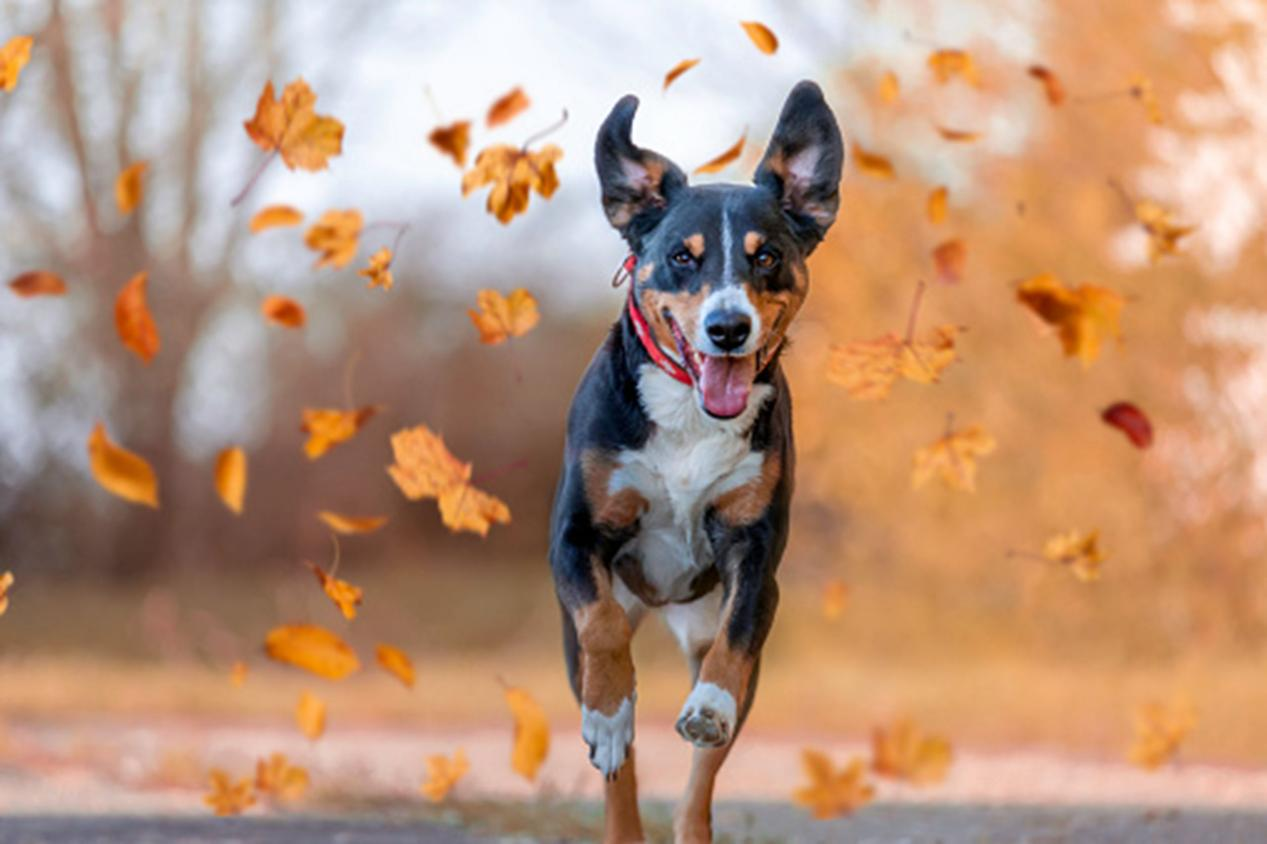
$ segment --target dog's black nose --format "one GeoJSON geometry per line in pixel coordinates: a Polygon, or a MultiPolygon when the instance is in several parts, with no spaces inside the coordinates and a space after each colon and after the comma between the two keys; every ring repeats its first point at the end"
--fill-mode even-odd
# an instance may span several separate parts
{"type": "Polygon", "coordinates": [[[721,350],[729,352],[741,347],[748,339],[751,329],[751,320],[745,313],[732,310],[720,310],[710,313],[705,319],[704,328],[709,339],[721,350]]]}

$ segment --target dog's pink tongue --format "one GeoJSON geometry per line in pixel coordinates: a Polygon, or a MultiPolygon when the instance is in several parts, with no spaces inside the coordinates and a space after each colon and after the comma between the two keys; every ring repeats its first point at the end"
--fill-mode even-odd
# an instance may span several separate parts
{"type": "Polygon", "coordinates": [[[755,355],[749,355],[744,357],[703,356],[700,373],[700,387],[705,409],[714,416],[725,418],[737,416],[745,409],[755,375],[755,355]]]}

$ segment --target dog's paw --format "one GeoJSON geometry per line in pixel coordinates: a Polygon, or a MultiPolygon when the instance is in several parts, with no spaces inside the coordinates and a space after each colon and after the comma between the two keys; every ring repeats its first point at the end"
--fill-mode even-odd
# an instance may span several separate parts
{"type": "Polygon", "coordinates": [[[735,699],[729,692],[714,684],[703,682],[696,685],[687,699],[676,723],[677,732],[685,739],[698,747],[718,747],[726,745],[731,739],[736,722],[737,710],[735,699]]]}
{"type": "Polygon", "coordinates": [[[622,701],[615,713],[607,715],[582,705],[582,736],[588,745],[590,762],[608,779],[613,779],[626,760],[628,747],[634,740],[634,695],[622,701]]]}

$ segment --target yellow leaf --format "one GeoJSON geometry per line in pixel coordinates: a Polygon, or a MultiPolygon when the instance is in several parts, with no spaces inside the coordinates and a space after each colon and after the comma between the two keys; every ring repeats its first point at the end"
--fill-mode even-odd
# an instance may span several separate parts
{"type": "Polygon", "coordinates": [[[967,252],[965,243],[958,239],[951,239],[938,244],[931,253],[938,279],[944,283],[951,284],[957,283],[963,279],[965,272],[967,252]]]}
{"type": "Polygon", "coordinates": [[[147,272],[140,272],[128,281],[118,295],[115,304],[115,321],[117,333],[123,345],[147,363],[158,353],[160,344],[156,326],[147,304],[146,295],[147,272]]]}
{"type": "Polygon", "coordinates": [[[953,49],[944,49],[933,52],[928,59],[928,65],[938,82],[943,84],[958,76],[971,85],[979,85],[979,79],[975,65],[971,55],[965,51],[953,49]]]}
{"type": "Polygon", "coordinates": [[[662,90],[666,90],[669,86],[683,74],[690,70],[699,64],[701,60],[699,58],[682,60],[667,72],[664,78],[662,90]]]}
{"type": "Polygon", "coordinates": [[[442,755],[432,755],[427,758],[428,779],[420,786],[420,792],[434,803],[442,802],[458,782],[469,771],[469,762],[463,749],[458,749],[451,759],[442,755]]]}
{"type": "Polygon", "coordinates": [[[464,174],[461,185],[463,197],[485,185],[492,185],[486,203],[486,209],[504,224],[508,224],[516,215],[527,211],[531,191],[535,191],[546,200],[557,190],[559,183],[554,164],[564,156],[560,147],[549,144],[534,152],[508,145],[490,146],[479,153],[472,168],[464,174]]]}
{"type": "Polygon", "coordinates": [[[944,738],[926,734],[908,718],[898,718],[891,726],[874,728],[872,732],[872,770],[878,775],[907,781],[917,784],[929,784],[943,781],[953,760],[953,753],[950,743],[944,738]]]}
{"type": "Polygon", "coordinates": [[[115,444],[109,440],[102,422],[97,421],[88,441],[88,448],[91,471],[98,484],[111,493],[128,501],[158,508],[158,483],[152,468],[144,458],[115,444]]]}
{"type": "Polygon", "coordinates": [[[323,735],[325,729],[327,708],[325,702],[305,689],[301,694],[296,705],[295,714],[296,723],[303,734],[310,740],[315,741],[323,735]]]}
{"type": "Polygon", "coordinates": [[[550,726],[544,710],[523,688],[507,687],[504,692],[507,704],[514,719],[514,731],[511,758],[511,768],[530,782],[535,781],[538,770],[548,754],[550,739],[550,726]]]}
{"type": "Polygon", "coordinates": [[[321,586],[323,590],[347,620],[354,620],[357,614],[356,607],[363,602],[363,590],[326,572],[314,563],[305,560],[305,564],[311,570],[321,586]]]}
{"type": "Polygon", "coordinates": [[[842,579],[834,578],[824,584],[822,595],[822,614],[827,621],[834,621],[842,617],[848,602],[849,589],[842,579]]]}
{"type": "Polygon", "coordinates": [[[1175,225],[1172,221],[1172,213],[1158,204],[1148,200],[1143,200],[1135,203],[1134,210],[1137,219],[1149,237],[1150,259],[1154,263],[1162,256],[1179,254],[1178,248],[1180,239],[1195,231],[1198,227],[1194,225],[1188,226],[1175,225]]]}
{"type": "Polygon", "coordinates": [[[1149,771],[1158,769],[1176,756],[1183,741],[1196,725],[1196,712],[1188,702],[1180,700],[1169,706],[1154,702],[1139,707],[1134,714],[1134,738],[1127,754],[1128,761],[1149,771]]]}
{"type": "Polygon", "coordinates": [[[854,143],[851,148],[855,166],[862,172],[875,178],[890,180],[895,178],[895,171],[890,161],[884,157],[866,150],[854,143]]]}
{"type": "Polygon", "coordinates": [[[304,215],[299,209],[288,205],[271,205],[262,209],[253,216],[249,224],[250,232],[257,233],[274,228],[295,226],[302,222],[304,215]]]}
{"type": "Polygon", "coordinates": [[[428,142],[442,153],[450,156],[459,168],[465,167],[470,140],[470,132],[471,122],[463,119],[448,126],[436,127],[428,136],[428,142]]]}
{"type": "Polygon", "coordinates": [[[465,530],[485,536],[493,523],[508,524],[511,518],[509,509],[502,501],[470,485],[472,465],[458,460],[448,451],[442,439],[423,425],[396,432],[391,439],[395,463],[387,468],[388,472],[406,497],[412,500],[436,497],[443,523],[454,532],[465,530]]]}
{"type": "Polygon", "coordinates": [[[1084,583],[1099,580],[1101,564],[1106,556],[1098,544],[1098,530],[1083,534],[1075,529],[1062,534],[1056,535],[1047,540],[1043,548],[1043,555],[1046,559],[1069,567],[1076,578],[1084,583]]]}
{"type": "Polygon", "coordinates": [[[377,406],[365,406],[360,408],[351,410],[335,409],[317,409],[305,408],[302,412],[301,431],[309,435],[304,447],[305,453],[311,461],[322,456],[333,446],[351,439],[381,408],[377,406]]]}
{"type": "Polygon", "coordinates": [[[360,669],[360,662],[352,648],[335,634],[319,626],[310,624],[279,625],[266,636],[265,649],[268,656],[277,661],[290,664],[327,679],[340,680],[360,669]]]}
{"type": "Polygon", "coordinates": [[[239,447],[231,447],[221,451],[217,457],[214,474],[216,490],[222,501],[229,510],[238,515],[242,513],[248,477],[248,465],[245,451],[239,447]]]}
{"type": "Polygon", "coordinates": [[[0,50],[0,91],[11,92],[16,88],[21,72],[29,60],[31,48],[34,42],[31,36],[14,36],[0,50]]]}
{"type": "Polygon", "coordinates": [[[990,454],[996,447],[995,439],[979,426],[972,426],[961,431],[950,431],[932,443],[916,452],[913,463],[912,486],[917,490],[936,474],[948,488],[971,492],[975,491],[976,458],[990,454]]]}
{"type": "Polygon", "coordinates": [[[886,71],[881,77],[877,90],[880,101],[884,104],[889,105],[896,103],[900,96],[900,84],[899,79],[893,71],[886,71]]]}
{"type": "Polygon", "coordinates": [[[37,296],[57,296],[64,295],[67,289],[64,281],[60,276],[48,271],[37,270],[20,274],[8,282],[8,286],[19,296],[25,298],[37,296]]]}
{"type": "Polygon", "coordinates": [[[947,215],[948,201],[948,189],[944,186],[939,186],[929,193],[927,200],[927,206],[926,211],[929,222],[934,225],[938,225],[945,221],[947,215]]]}
{"type": "Polygon", "coordinates": [[[233,663],[230,673],[230,682],[236,688],[240,688],[245,684],[248,673],[248,667],[245,662],[238,660],[233,663]]]}
{"type": "Polygon", "coordinates": [[[210,775],[209,793],[204,796],[204,803],[213,809],[216,816],[228,816],[240,814],[256,802],[252,780],[248,777],[241,778],[236,783],[231,780],[227,772],[220,769],[211,769],[210,775]]]}
{"type": "Polygon", "coordinates": [[[321,254],[313,267],[318,268],[329,266],[340,270],[354,259],[358,248],[358,241],[363,225],[363,218],[360,212],[353,209],[343,211],[333,210],[325,212],[307,231],[305,237],[305,245],[321,254]]]}
{"type": "Polygon", "coordinates": [[[117,207],[122,214],[129,215],[137,206],[143,197],[144,177],[149,163],[145,161],[140,161],[131,165],[121,172],[116,180],[114,188],[117,207]]]}
{"type": "Polygon", "coordinates": [[[810,784],[792,793],[795,802],[810,809],[816,819],[828,819],[849,814],[874,799],[875,787],[866,781],[864,761],[857,757],[842,769],[838,770],[824,753],[806,748],[802,755],[802,764],[810,784]]]}
{"type": "Polygon", "coordinates": [[[1065,100],[1065,90],[1058,77],[1047,67],[1035,64],[1030,66],[1027,71],[1030,76],[1039,81],[1043,85],[1045,94],[1050,106],[1060,106],[1065,100]]]}
{"type": "Polygon", "coordinates": [[[255,787],[257,792],[273,799],[289,801],[301,798],[309,786],[309,774],[303,767],[292,765],[283,753],[273,753],[269,757],[258,759],[256,768],[255,787]]]}
{"type": "Polygon", "coordinates": [[[492,128],[509,122],[525,110],[531,106],[531,100],[521,88],[517,86],[499,98],[490,106],[486,115],[486,127],[492,128]]]}
{"type": "Polygon", "coordinates": [[[390,290],[393,285],[393,277],[390,269],[393,259],[393,252],[388,248],[382,247],[370,257],[369,265],[364,269],[358,271],[358,275],[369,279],[368,288],[379,287],[385,290],[390,290]]]}
{"type": "Polygon", "coordinates": [[[468,314],[479,333],[481,342],[490,345],[502,343],[512,337],[523,336],[536,326],[540,317],[536,300],[526,289],[520,288],[505,296],[494,290],[480,290],[477,294],[477,310],[468,309],[468,314]]]}
{"type": "Polygon", "coordinates": [[[742,153],[746,140],[746,129],[739,139],[730,147],[709,161],[699,166],[694,170],[695,174],[719,172],[739,158],[742,153]]]}
{"type": "Polygon", "coordinates": [[[777,38],[771,30],[762,23],[754,21],[741,21],[740,24],[754,45],[762,52],[768,55],[773,54],[777,51],[779,44],[777,38]]]}
{"type": "Polygon", "coordinates": [[[274,100],[274,89],[271,81],[266,84],[257,103],[256,115],[244,124],[248,135],[263,151],[280,153],[287,168],[316,171],[328,168],[328,157],[340,155],[344,126],[334,117],[316,115],[314,109],[317,97],[301,77],[286,86],[280,98],[274,100]]]}
{"type": "Polygon", "coordinates": [[[10,599],[9,592],[15,580],[14,575],[9,570],[0,575],[0,616],[3,616],[9,607],[10,599]]]}
{"type": "Polygon", "coordinates": [[[1112,336],[1120,339],[1120,316],[1124,301],[1121,296],[1105,288],[1084,284],[1075,289],[1068,288],[1052,274],[1045,273],[1022,282],[1017,291],[1018,301],[1048,325],[1056,328],[1066,356],[1077,356],[1086,367],[1098,357],[1102,338],[1112,336]]]}
{"type": "Polygon", "coordinates": [[[317,517],[332,530],[341,534],[357,534],[375,532],[388,522],[388,517],[370,516],[349,516],[323,510],[317,513],[317,517]]]}
{"type": "Polygon", "coordinates": [[[304,326],[306,321],[306,314],[304,308],[296,301],[288,297],[277,295],[270,295],[265,298],[261,305],[261,313],[269,320],[278,325],[289,328],[300,328],[304,326]]]}
{"type": "Polygon", "coordinates": [[[860,341],[832,347],[832,356],[827,369],[828,380],[845,388],[851,397],[860,400],[875,400],[885,398],[899,377],[921,384],[937,383],[940,375],[957,357],[955,345],[960,328],[952,324],[945,324],[934,328],[928,339],[921,341],[907,341],[892,333],[871,341],[860,341]]]}
{"type": "Polygon", "coordinates": [[[390,645],[379,643],[376,648],[376,661],[384,669],[398,678],[407,688],[413,688],[415,681],[415,672],[410,658],[401,650],[390,645]]]}

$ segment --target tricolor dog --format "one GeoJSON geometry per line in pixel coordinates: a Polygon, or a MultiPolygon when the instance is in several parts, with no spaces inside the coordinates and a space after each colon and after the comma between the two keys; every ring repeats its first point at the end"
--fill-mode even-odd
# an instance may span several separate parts
{"type": "Polygon", "coordinates": [[[818,86],[806,80],[791,91],[752,185],[691,185],[680,168],[663,156],[632,144],[631,128],[638,101],[630,95],[618,101],[598,132],[595,156],[605,214],[629,245],[630,294],[625,309],[584,374],[569,412],[563,471],[553,508],[550,558],[562,612],[567,670],[581,709],[581,729],[592,763],[606,777],[606,841],[635,841],[643,837],[637,806],[633,748],[636,692],[630,640],[647,611],[659,611],[687,656],[693,684],[675,725],[680,736],[695,747],[689,784],[674,821],[677,841],[709,841],[713,781],[752,704],[761,652],[779,600],[775,574],[786,543],[794,461],[789,388],[778,362],[786,332],[807,294],[806,260],[836,218],[843,153],[840,132],[818,86]]]}

